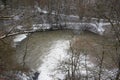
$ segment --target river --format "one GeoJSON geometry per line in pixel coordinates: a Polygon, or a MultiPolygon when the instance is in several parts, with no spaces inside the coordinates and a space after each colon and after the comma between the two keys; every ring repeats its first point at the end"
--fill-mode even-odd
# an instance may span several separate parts
{"type": "MultiPolygon", "coordinates": [[[[103,36],[98,35],[90,32],[84,32],[79,35],[73,33],[75,32],[68,30],[60,30],[56,31],[40,32],[39,32],[31,34],[29,37],[24,40],[16,47],[17,55],[15,55],[18,63],[23,63],[23,57],[25,57],[25,65],[29,67],[30,69],[38,71],[40,73],[39,80],[54,80],[63,79],[65,76],[65,74],[61,73],[56,73],[55,68],[56,70],[56,68],[60,62],[65,60],[67,56],[68,57],[69,57],[68,54],[67,54],[70,47],[70,42],[71,42],[73,47],[78,51],[82,51],[90,54],[88,54],[90,58],[88,58],[88,63],[91,65],[87,65],[91,67],[96,64],[94,56],[100,54],[101,54],[103,47],[102,49],[103,45],[104,44],[108,45],[107,44],[111,43],[110,41],[103,36]],[[26,53],[26,56],[23,55],[26,53]]],[[[84,73],[85,73],[84,69],[83,72],[84,73]]]]}

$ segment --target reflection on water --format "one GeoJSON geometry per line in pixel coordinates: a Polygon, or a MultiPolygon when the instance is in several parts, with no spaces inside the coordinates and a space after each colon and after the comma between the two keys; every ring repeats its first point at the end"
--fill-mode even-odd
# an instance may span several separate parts
{"type": "MultiPolygon", "coordinates": [[[[67,55],[67,50],[69,47],[69,41],[67,40],[59,40],[57,41],[51,45],[50,49],[52,49],[48,52],[48,56],[47,54],[43,60],[43,63],[38,70],[40,73],[39,80],[53,80],[53,77],[50,77],[56,74],[55,72],[54,74],[54,69],[56,68],[60,61],[66,60],[65,59],[67,55]]],[[[59,74],[58,73],[57,77],[61,77],[65,75],[59,74]]]]}

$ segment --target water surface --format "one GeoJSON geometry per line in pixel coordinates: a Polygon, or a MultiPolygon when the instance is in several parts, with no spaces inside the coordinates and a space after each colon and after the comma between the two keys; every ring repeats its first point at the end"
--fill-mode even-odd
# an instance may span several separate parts
{"type": "MultiPolygon", "coordinates": [[[[70,42],[72,43],[72,47],[79,52],[81,52],[83,53],[82,56],[85,52],[85,54],[89,55],[89,64],[97,64],[96,60],[95,62],[96,56],[101,56],[103,49],[103,45],[106,51],[108,51],[111,49],[111,45],[112,45],[110,40],[108,40],[108,38],[89,32],[84,32],[79,35],[78,34],[74,34],[72,31],[68,30],[60,30],[58,31],[53,31],[43,32],[39,32],[31,34],[28,38],[21,42],[20,45],[17,46],[17,53],[16,57],[19,63],[22,63],[23,61],[23,57],[26,52],[28,54],[25,56],[25,60],[26,64],[25,65],[32,69],[36,70],[40,72],[39,80],[58,80],[58,78],[64,78],[64,74],[62,73],[56,74],[56,72],[54,72],[54,70],[60,62],[65,60],[68,55],[68,50],[70,46],[70,42]],[[108,44],[110,45],[108,48],[108,44]]],[[[106,58],[107,63],[108,62],[111,62],[110,59],[106,58]]],[[[108,56],[108,54],[105,55],[108,56]]],[[[83,72],[85,72],[84,70],[83,72]]]]}

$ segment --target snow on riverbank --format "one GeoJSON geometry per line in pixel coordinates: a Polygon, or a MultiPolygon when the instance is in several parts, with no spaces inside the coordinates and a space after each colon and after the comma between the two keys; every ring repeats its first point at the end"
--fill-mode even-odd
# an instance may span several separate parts
{"type": "MultiPolygon", "coordinates": [[[[80,33],[80,30],[85,30],[83,29],[87,30],[86,29],[89,31],[93,32],[97,34],[103,35],[105,31],[104,26],[109,25],[111,24],[109,23],[96,23],[98,24],[92,23],[73,23],[67,22],[69,23],[61,23],[61,27],[62,26],[66,25],[66,29],[70,29],[79,31],[80,33]]],[[[30,31],[34,32],[38,30],[49,30],[52,26],[49,24],[33,24],[33,27],[31,28],[32,30],[30,31]]],[[[15,45],[18,45],[16,43],[20,42],[26,38],[27,38],[27,34],[22,34],[15,36],[15,37],[13,41],[15,42],[15,45]]],[[[19,26],[21,25],[17,26],[17,29],[22,30],[22,27],[24,26],[19,26]]],[[[51,24],[54,26],[56,26],[56,24],[51,24]]],[[[23,31],[26,32],[28,31],[23,31]]]]}
{"type": "Polygon", "coordinates": [[[27,38],[27,34],[22,34],[15,36],[15,37],[13,41],[16,42],[20,42],[26,38],[27,38]]]}
{"type": "MultiPolygon", "coordinates": [[[[76,30],[80,32],[82,29],[82,31],[87,30],[100,35],[103,35],[105,31],[105,28],[103,27],[110,25],[110,23],[101,23],[103,22],[97,23],[84,23],[86,22],[82,23],[76,23],[72,22],[74,23],[70,22],[65,22],[67,23],[61,23],[58,25],[62,26],[63,29],[67,29],[76,30]]],[[[52,28],[54,29],[54,25],[55,26],[58,24],[53,24],[49,25],[51,24],[47,24],[43,23],[45,24],[33,24],[33,25],[32,29],[36,31],[36,30],[40,30],[40,29],[44,30],[48,30],[52,28]]],[[[59,29],[59,27],[57,27],[55,28],[59,29]]]]}
{"type": "Polygon", "coordinates": [[[4,73],[3,71],[1,75],[0,73],[0,80],[33,80],[32,76],[33,77],[34,76],[34,72],[27,72],[29,73],[18,71],[4,71],[4,73]]]}
{"type": "Polygon", "coordinates": [[[18,36],[17,34],[13,40],[13,42],[14,42],[12,46],[15,47],[17,47],[15,46],[19,44],[18,43],[22,41],[26,38],[27,38],[27,34],[19,34],[18,36]]]}

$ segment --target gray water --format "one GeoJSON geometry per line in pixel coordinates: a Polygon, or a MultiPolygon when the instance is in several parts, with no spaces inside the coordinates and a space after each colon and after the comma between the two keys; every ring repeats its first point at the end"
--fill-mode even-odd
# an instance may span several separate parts
{"type": "MultiPolygon", "coordinates": [[[[17,51],[18,55],[16,55],[17,59],[19,63],[22,63],[23,57],[23,56],[25,53],[26,52],[27,52],[26,59],[25,58],[26,64],[26,65],[32,68],[34,68],[34,69],[39,67],[42,62],[41,62],[42,60],[41,59],[45,56],[43,55],[47,55],[49,53],[47,52],[51,50],[50,48],[56,41],[61,40],[73,40],[73,38],[78,39],[80,40],[82,44],[77,43],[77,44],[74,45],[79,48],[86,49],[88,48],[89,49],[94,46],[97,48],[101,48],[102,46],[102,44],[107,43],[109,43],[107,39],[104,37],[90,32],[86,32],[82,33],[79,35],[74,34],[73,31],[67,30],[60,30],[62,31],[58,30],[60,31],[56,31],[40,32],[31,34],[28,38],[21,42],[20,45],[17,46],[17,51]],[[84,43],[88,42],[91,44],[88,46],[86,45],[89,45],[84,43]],[[27,45],[27,49],[26,51],[26,47],[27,45]]],[[[98,49],[97,49],[98,51],[100,50],[98,49]]]]}
{"type": "Polygon", "coordinates": [[[31,34],[28,38],[21,42],[20,45],[17,46],[17,51],[18,55],[16,55],[17,59],[19,63],[22,63],[23,57],[25,53],[26,49],[26,45],[27,47],[27,53],[25,61],[26,61],[26,65],[33,69],[37,69],[40,65],[42,63],[42,59],[45,57],[43,56],[48,54],[48,51],[52,50],[50,48],[56,41],[61,40],[71,40],[73,33],[74,32],[69,31],[65,30],[67,31],[56,31],[44,32],[40,32],[31,34]]]}

